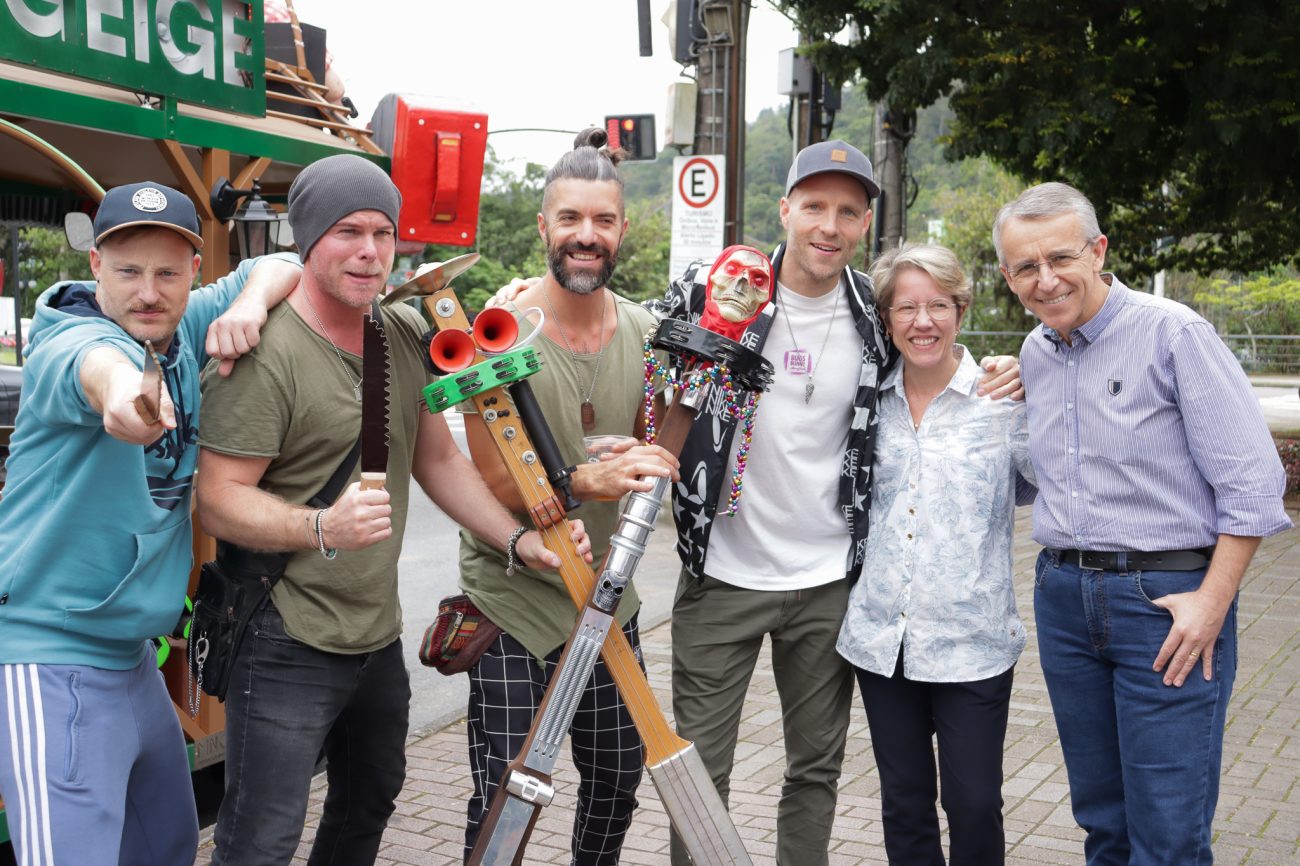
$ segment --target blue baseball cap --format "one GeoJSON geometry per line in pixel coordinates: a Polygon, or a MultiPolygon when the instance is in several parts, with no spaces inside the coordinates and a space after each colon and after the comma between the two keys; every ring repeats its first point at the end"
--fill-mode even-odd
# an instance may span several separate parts
{"type": "Polygon", "coordinates": [[[151,181],[146,181],[114,187],[107,191],[94,218],[95,245],[100,245],[106,237],[121,229],[134,226],[157,226],[172,229],[186,238],[197,250],[203,247],[200,225],[195,207],[189,197],[170,187],[151,181]]]}

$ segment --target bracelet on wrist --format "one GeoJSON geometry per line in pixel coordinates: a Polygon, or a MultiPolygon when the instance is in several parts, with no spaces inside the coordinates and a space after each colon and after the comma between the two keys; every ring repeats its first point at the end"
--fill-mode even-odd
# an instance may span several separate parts
{"type": "Polygon", "coordinates": [[[323,517],[327,509],[321,509],[316,512],[314,524],[317,547],[322,556],[327,560],[331,560],[335,558],[337,554],[337,549],[331,547],[327,549],[323,534],[323,517]]]}
{"type": "Polygon", "coordinates": [[[521,525],[512,532],[506,545],[507,561],[506,576],[513,576],[516,571],[521,564],[517,551],[517,545],[520,538],[529,531],[527,527],[521,525]]]}

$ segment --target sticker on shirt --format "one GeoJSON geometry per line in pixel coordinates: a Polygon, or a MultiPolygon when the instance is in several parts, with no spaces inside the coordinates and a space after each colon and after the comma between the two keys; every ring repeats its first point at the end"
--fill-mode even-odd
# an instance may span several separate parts
{"type": "Polygon", "coordinates": [[[805,349],[795,348],[784,352],[784,367],[787,373],[798,376],[807,374],[811,365],[810,352],[805,349]]]}
{"type": "Polygon", "coordinates": [[[1107,391],[1111,396],[1115,396],[1119,395],[1123,387],[1123,382],[1119,379],[1109,379],[1107,383],[1107,391]]]}

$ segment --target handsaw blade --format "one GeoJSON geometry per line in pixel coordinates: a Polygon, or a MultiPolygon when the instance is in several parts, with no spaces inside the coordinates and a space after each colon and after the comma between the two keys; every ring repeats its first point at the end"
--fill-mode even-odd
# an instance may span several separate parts
{"type": "Polygon", "coordinates": [[[480,258],[480,253],[468,253],[432,266],[415,277],[392,291],[380,302],[384,305],[390,305],[404,301],[410,298],[430,295],[442,289],[456,277],[475,264],[480,258]]]}
{"type": "Polygon", "coordinates": [[[390,414],[390,370],[388,342],[382,326],[374,318],[366,316],[363,335],[362,408],[362,421],[360,466],[363,476],[363,487],[383,487],[383,477],[386,473],[390,446],[389,428],[390,414]]]}
{"type": "Polygon", "coordinates": [[[156,424],[160,419],[162,383],[161,362],[150,340],[144,340],[145,355],[139,396],[135,400],[135,406],[142,419],[149,424],[156,424]]]}

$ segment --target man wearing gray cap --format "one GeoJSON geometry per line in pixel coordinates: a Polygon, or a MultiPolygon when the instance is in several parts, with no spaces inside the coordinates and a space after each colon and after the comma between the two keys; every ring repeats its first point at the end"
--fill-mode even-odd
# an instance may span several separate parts
{"type": "MultiPolygon", "coordinates": [[[[777,863],[795,866],[826,864],[852,699],[852,670],[835,649],[851,586],[861,571],[868,527],[877,386],[897,357],[878,314],[869,278],[851,265],[871,218],[870,200],[879,194],[869,159],[852,145],[838,139],[809,146],[796,155],[779,208],[788,237],[771,257],[778,282],[774,298],[741,338],[775,364],[774,387],[763,396],[748,457],[743,494],[735,516],[714,518],[738,448],[736,421],[706,404],[680,455],[680,480],[672,493],[683,567],[672,617],[673,707],[679,733],[694,743],[724,799],[729,795],[729,780],[746,693],[765,635],[771,640],[773,670],[781,701],[787,763],[777,819],[777,863]]],[[[670,286],[659,313],[695,319],[703,309],[708,268],[698,262],[670,286]]],[[[1019,388],[1013,371],[987,378],[984,389],[999,397],[1019,388]]],[[[683,866],[690,861],[674,836],[672,863],[683,866]]]]}
{"type": "Polygon", "coordinates": [[[200,366],[210,358],[232,359],[255,344],[268,311],[297,280],[298,264],[268,259],[247,263],[215,284],[191,291],[200,263],[200,226],[193,202],[176,190],[151,181],[110,188],[99,206],[89,263],[96,282],[62,282],[46,290],[37,301],[0,517],[0,739],[0,787],[19,863],[190,865],[194,858],[199,833],[184,739],[149,639],[172,632],[183,611],[191,556],[190,488],[195,466],[200,366]],[[146,369],[146,340],[152,345],[154,367],[146,369]]]}
{"type": "Polygon", "coordinates": [[[289,217],[304,265],[300,282],[267,321],[262,341],[227,380],[206,373],[198,509],[206,530],[244,551],[293,552],[266,605],[255,613],[234,662],[227,702],[226,792],[217,823],[213,863],[252,866],[290,863],[303,831],[311,776],[322,751],[327,758],[329,787],[309,864],[372,864],[403,779],[410,688],[401,649],[397,570],[411,475],[448,515],[501,550],[511,546],[530,567],[559,565],[536,531],[523,532],[454,444],[443,417],[425,412],[417,394],[431,378],[423,362],[425,323],[413,308],[396,304],[382,314],[390,361],[389,461],[385,488],[362,490],[354,465],[350,484],[331,506],[317,510],[306,505],[325,485],[357,441],[364,320],[392,267],[401,195],[381,169],[361,157],[338,154],[309,165],[294,182],[288,196],[289,217]]]}

